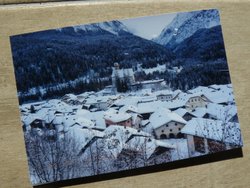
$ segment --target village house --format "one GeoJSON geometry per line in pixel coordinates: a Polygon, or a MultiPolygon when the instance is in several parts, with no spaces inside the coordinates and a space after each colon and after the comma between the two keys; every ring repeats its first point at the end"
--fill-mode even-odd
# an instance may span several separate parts
{"type": "Polygon", "coordinates": [[[147,103],[152,102],[157,100],[158,99],[154,96],[142,96],[144,97],[140,97],[138,100],[138,103],[147,103]]]}
{"type": "Polygon", "coordinates": [[[188,121],[195,117],[196,117],[193,113],[188,111],[187,109],[183,108],[179,108],[176,110],[172,112],[176,113],[181,116],[184,120],[188,121]]]}
{"type": "Polygon", "coordinates": [[[172,99],[172,95],[170,94],[158,94],[157,96],[157,100],[166,101],[168,101],[172,99]]]}
{"type": "Polygon", "coordinates": [[[139,114],[135,113],[131,113],[132,119],[132,124],[133,128],[138,129],[142,128],[141,127],[141,123],[143,119],[143,117],[139,114]]]}
{"type": "Polygon", "coordinates": [[[138,106],[138,112],[142,117],[143,120],[148,120],[153,113],[154,113],[155,109],[151,107],[150,106],[151,103],[139,103],[138,106]]]}
{"type": "Polygon", "coordinates": [[[173,100],[177,99],[180,94],[183,93],[182,91],[178,89],[178,90],[173,91],[172,96],[172,100],[173,100]]]}
{"type": "Polygon", "coordinates": [[[82,104],[82,100],[81,102],[78,97],[76,95],[72,94],[65,94],[61,99],[61,101],[65,102],[67,104],[74,105],[78,105],[82,104]]]}
{"type": "Polygon", "coordinates": [[[188,144],[189,155],[190,157],[194,156],[198,153],[205,154],[217,152],[222,151],[226,149],[232,148],[237,145],[242,145],[242,141],[241,140],[239,124],[230,122],[225,124],[224,121],[199,118],[193,118],[192,120],[188,121],[184,128],[180,131],[186,135],[188,144]],[[223,131],[226,129],[228,131],[223,131]]]}
{"type": "Polygon", "coordinates": [[[131,85],[131,89],[132,91],[145,90],[150,90],[152,92],[157,91],[161,89],[162,89],[163,86],[165,81],[163,80],[165,79],[158,79],[156,80],[150,80],[140,81],[136,82],[131,85]]]}
{"type": "Polygon", "coordinates": [[[83,129],[77,126],[73,126],[64,134],[68,134],[66,135],[76,138],[78,142],[75,147],[74,150],[78,156],[83,155],[88,148],[99,139],[101,139],[104,137],[104,133],[103,132],[91,129],[83,129]]]}
{"type": "Polygon", "coordinates": [[[143,116],[139,114],[138,109],[136,106],[132,105],[126,105],[119,109],[119,112],[124,112],[130,114],[131,114],[132,118],[132,124],[133,128],[140,129],[141,127],[141,123],[143,119],[143,116]]]}
{"type": "Polygon", "coordinates": [[[104,114],[104,118],[106,126],[107,127],[109,127],[111,125],[118,125],[128,127],[132,127],[132,118],[131,114],[119,112],[108,112],[104,114]]]}
{"type": "Polygon", "coordinates": [[[200,108],[200,107],[193,110],[191,113],[197,117],[202,118],[217,120],[221,120],[225,122],[238,122],[237,110],[235,105],[222,105],[214,103],[208,103],[206,107],[207,108],[200,108]]]}
{"type": "Polygon", "coordinates": [[[151,89],[152,91],[156,91],[161,89],[162,87],[163,82],[164,84],[164,79],[161,79],[157,80],[147,80],[140,82],[140,84],[143,90],[144,89],[151,89]]]}
{"type": "MultiPolygon", "coordinates": [[[[123,147],[120,152],[117,156],[118,161],[135,161],[133,160],[138,159],[138,163],[129,163],[132,165],[136,165],[133,167],[138,167],[142,166],[146,162],[150,164],[154,164],[161,163],[162,158],[164,158],[165,162],[169,160],[170,162],[171,158],[170,156],[171,154],[171,150],[173,150],[177,148],[173,145],[155,139],[150,137],[138,134],[139,135],[130,136],[128,140],[127,139],[126,144],[123,144],[123,147]]],[[[125,167],[129,168],[129,167],[126,163],[122,165],[126,166],[125,167]]]]}
{"type": "Polygon", "coordinates": [[[28,116],[23,121],[23,123],[25,130],[30,129],[27,127],[30,127],[32,129],[38,128],[42,129],[45,128],[45,121],[41,118],[37,116],[30,115],[28,116]]]}
{"type": "Polygon", "coordinates": [[[183,128],[186,123],[186,122],[182,117],[177,114],[170,111],[171,110],[163,109],[159,109],[159,110],[155,112],[151,115],[149,120],[152,125],[156,139],[178,138],[182,138],[184,137],[182,133],[181,134],[181,129],[183,128]]]}
{"type": "Polygon", "coordinates": [[[173,96],[173,91],[169,90],[162,90],[154,92],[154,94],[157,98],[157,100],[164,101],[168,101],[172,100],[173,96]]]}
{"type": "Polygon", "coordinates": [[[55,111],[50,109],[51,110],[49,110],[45,108],[42,108],[35,113],[30,113],[29,115],[25,116],[22,117],[22,121],[25,129],[28,130],[37,128],[42,129],[46,127],[47,127],[47,125],[51,123],[55,116],[55,111]]]}
{"type": "Polygon", "coordinates": [[[207,103],[211,102],[204,94],[200,93],[191,94],[181,93],[178,97],[176,101],[173,101],[181,104],[179,105],[181,106],[185,106],[185,107],[188,111],[192,111],[194,109],[198,107],[206,107],[207,105],[207,103]]]}
{"type": "Polygon", "coordinates": [[[104,110],[104,111],[108,109],[108,108],[113,102],[113,100],[108,96],[100,96],[98,97],[91,97],[86,99],[84,105],[83,103],[82,109],[84,109],[92,111],[104,110]]]}
{"type": "Polygon", "coordinates": [[[190,97],[189,98],[186,103],[185,106],[187,109],[192,110],[198,107],[206,107],[208,100],[204,97],[202,97],[198,95],[190,97]]]}
{"type": "Polygon", "coordinates": [[[205,97],[210,101],[214,103],[223,105],[234,104],[235,102],[231,84],[226,84],[228,85],[211,85],[207,87],[201,86],[198,87],[194,89],[188,91],[188,93],[194,94],[197,93],[201,93],[205,94],[205,97]]]}

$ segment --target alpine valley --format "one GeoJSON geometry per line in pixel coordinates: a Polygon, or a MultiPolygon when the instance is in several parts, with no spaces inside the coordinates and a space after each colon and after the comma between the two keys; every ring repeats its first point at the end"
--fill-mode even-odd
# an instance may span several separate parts
{"type": "Polygon", "coordinates": [[[222,34],[219,18],[217,10],[204,10],[177,14],[170,24],[165,27],[157,38],[150,40],[145,39],[135,35],[120,21],[115,21],[84,25],[12,36],[11,41],[17,86],[20,103],[29,101],[60,97],[67,93],[73,93],[77,94],[87,91],[98,91],[111,84],[112,67],[116,62],[123,68],[133,68],[136,78],[147,80],[156,78],[165,80],[168,85],[171,89],[177,89],[187,90],[200,85],[206,86],[214,83],[221,84],[226,84],[230,83],[222,34]],[[158,67],[164,66],[164,71],[159,71],[158,67]],[[177,69],[182,71],[173,71],[177,69]]]}

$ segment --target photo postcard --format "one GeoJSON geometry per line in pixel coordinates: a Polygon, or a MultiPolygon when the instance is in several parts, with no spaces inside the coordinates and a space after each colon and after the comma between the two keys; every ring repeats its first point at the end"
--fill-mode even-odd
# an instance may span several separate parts
{"type": "Polygon", "coordinates": [[[82,177],[86,177],[156,165],[194,157],[201,156],[242,147],[242,140],[232,84],[230,78],[219,15],[219,11],[215,9],[183,12],[81,25],[17,35],[10,37],[22,126],[26,148],[31,183],[35,185],[82,177]]]}

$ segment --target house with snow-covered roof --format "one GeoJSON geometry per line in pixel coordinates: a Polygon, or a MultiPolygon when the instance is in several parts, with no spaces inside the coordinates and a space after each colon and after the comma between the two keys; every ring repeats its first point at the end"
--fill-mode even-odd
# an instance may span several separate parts
{"type": "Polygon", "coordinates": [[[139,97],[138,102],[139,103],[146,103],[155,101],[158,99],[154,96],[141,96],[143,97],[139,97]]]}
{"type": "Polygon", "coordinates": [[[156,164],[164,162],[167,162],[171,160],[171,151],[175,149],[175,145],[169,144],[165,142],[148,137],[143,136],[139,135],[135,135],[137,136],[134,136],[130,139],[124,144],[122,149],[118,155],[117,158],[120,163],[120,165],[124,166],[125,169],[129,169],[131,164],[135,166],[133,167],[139,167],[144,166],[145,163],[151,164],[156,164]],[[136,160],[136,163],[133,163],[134,160],[136,160]],[[128,163],[127,164],[128,161],[132,161],[128,163]]]}
{"type": "Polygon", "coordinates": [[[103,117],[105,121],[106,127],[109,127],[111,125],[118,125],[128,127],[132,127],[132,115],[127,113],[120,112],[116,111],[118,112],[106,112],[103,117]]]}
{"type": "Polygon", "coordinates": [[[226,123],[222,121],[218,120],[214,120],[201,118],[193,118],[192,120],[188,121],[184,128],[180,131],[187,136],[188,147],[189,151],[189,155],[190,157],[195,155],[212,153],[221,151],[232,148],[239,147],[242,145],[239,123],[231,122],[226,123]]]}
{"type": "Polygon", "coordinates": [[[149,120],[151,124],[156,138],[160,139],[175,138],[182,138],[183,136],[182,132],[181,134],[181,129],[185,126],[186,122],[182,117],[177,114],[166,109],[162,108],[153,113],[150,117],[149,120]]]}
{"type": "Polygon", "coordinates": [[[173,102],[177,102],[181,104],[179,105],[185,106],[186,109],[190,111],[191,111],[196,108],[199,107],[206,107],[207,103],[210,102],[212,102],[202,93],[196,93],[192,94],[182,93],[177,97],[179,98],[175,101],[173,102]]]}
{"type": "Polygon", "coordinates": [[[80,105],[82,103],[78,98],[76,95],[72,94],[65,94],[61,99],[62,101],[68,104],[73,105],[80,105]]]}
{"type": "Polygon", "coordinates": [[[161,89],[164,82],[164,79],[158,79],[156,80],[146,80],[139,83],[141,85],[142,89],[151,89],[152,91],[156,91],[161,89]]]}
{"type": "Polygon", "coordinates": [[[182,91],[178,89],[178,90],[173,91],[172,96],[172,100],[174,100],[182,93],[184,93],[182,91]]]}
{"type": "Polygon", "coordinates": [[[155,103],[150,102],[148,103],[139,103],[138,106],[138,113],[142,116],[143,120],[148,120],[150,117],[153,112],[154,114],[155,108],[151,105],[154,104],[156,103],[154,102],[155,103]]]}
{"type": "Polygon", "coordinates": [[[176,110],[172,112],[176,113],[181,116],[184,120],[188,121],[192,119],[194,117],[196,117],[193,113],[188,111],[187,109],[183,108],[179,108],[176,110]]]}
{"type": "Polygon", "coordinates": [[[222,105],[214,103],[208,103],[206,107],[207,108],[198,108],[194,109],[191,113],[197,117],[210,119],[219,120],[226,122],[238,122],[238,120],[237,109],[235,105],[222,105]]]}
{"type": "Polygon", "coordinates": [[[82,109],[86,109],[91,111],[100,110],[107,110],[109,106],[113,103],[113,100],[108,96],[100,96],[96,97],[90,97],[86,99],[84,105],[83,103],[82,109]]]}
{"type": "Polygon", "coordinates": [[[138,113],[138,109],[137,106],[133,105],[126,105],[122,107],[118,110],[121,112],[134,113],[138,113]]]}
{"type": "Polygon", "coordinates": [[[131,114],[132,118],[132,126],[137,129],[141,128],[141,121],[143,120],[143,116],[139,113],[139,111],[137,107],[133,105],[126,105],[122,107],[119,110],[119,112],[124,112],[130,114],[131,114]]]}
{"type": "Polygon", "coordinates": [[[75,140],[77,143],[75,146],[74,150],[77,152],[78,156],[81,155],[83,155],[88,148],[98,139],[102,139],[104,137],[104,133],[103,132],[91,129],[83,129],[79,127],[75,126],[71,127],[70,127],[68,131],[64,134],[64,137],[67,137],[75,140]]]}
{"type": "Polygon", "coordinates": [[[191,94],[200,93],[204,94],[206,98],[210,100],[211,102],[224,105],[231,104],[235,103],[234,102],[234,97],[233,93],[232,86],[231,84],[221,85],[215,85],[215,84],[207,87],[201,86],[198,87],[194,89],[190,90],[188,90],[188,93],[191,94]]]}
{"type": "Polygon", "coordinates": [[[27,116],[22,119],[23,125],[24,130],[27,130],[39,128],[41,129],[45,128],[45,120],[41,117],[35,114],[31,114],[27,116]]]}
{"type": "Polygon", "coordinates": [[[233,91],[229,89],[227,90],[218,90],[213,92],[207,93],[206,92],[206,96],[211,102],[223,105],[234,104],[235,104],[235,100],[234,98],[233,91]]]}
{"type": "Polygon", "coordinates": [[[168,101],[172,100],[173,94],[173,92],[169,90],[161,90],[156,92],[155,93],[155,94],[157,98],[157,100],[164,101],[168,101]]]}

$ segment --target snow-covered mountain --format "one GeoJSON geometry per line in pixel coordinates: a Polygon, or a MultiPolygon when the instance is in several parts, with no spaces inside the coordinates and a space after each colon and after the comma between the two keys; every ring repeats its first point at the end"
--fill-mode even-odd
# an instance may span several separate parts
{"type": "Polygon", "coordinates": [[[218,59],[226,59],[225,49],[224,44],[221,27],[222,26],[218,25],[217,26],[210,28],[205,28],[197,30],[193,35],[187,38],[178,44],[173,50],[176,55],[180,58],[198,59],[204,61],[214,60],[214,61],[218,59]]]}
{"type": "Polygon", "coordinates": [[[91,24],[75,26],[73,27],[75,32],[83,32],[81,31],[88,32],[95,32],[106,31],[113,34],[117,35],[121,33],[130,33],[130,32],[126,26],[119,21],[115,20],[114,21],[106,22],[91,24]]]}
{"type": "Polygon", "coordinates": [[[212,10],[193,11],[195,12],[180,13],[176,15],[176,16],[169,25],[165,27],[158,37],[154,39],[154,41],[160,44],[167,46],[172,47],[181,42],[195,33],[197,30],[205,28],[210,28],[215,26],[220,25],[219,14],[218,10],[214,9],[210,9],[212,10]]]}
{"type": "Polygon", "coordinates": [[[97,23],[44,31],[20,35],[12,36],[11,39],[14,63],[15,66],[20,66],[21,68],[15,70],[16,78],[19,92],[27,92],[31,95],[30,90],[34,91],[33,88],[41,88],[34,92],[49,91],[45,88],[52,88],[51,96],[55,94],[54,91],[58,89],[60,84],[60,90],[66,93],[74,92],[72,86],[77,90],[82,90],[86,91],[99,90],[95,83],[103,82],[104,84],[100,85],[100,89],[107,85],[111,84],[110,79],[106,80],[112,73],[112,68],[115,62],[119,63],[120,67],[133,68],[138,62],[144,67],[154,67],[158,64],[162,65],[174,59],[174,53],[163,46],[156,43],[134,35],[119,21],[113,21],[111,22],[97,23]],[[35,79],[27,79],[27,73],[35,79]],[[66,86],[68,90],[62,88],[61,86],[66,86]]]}

